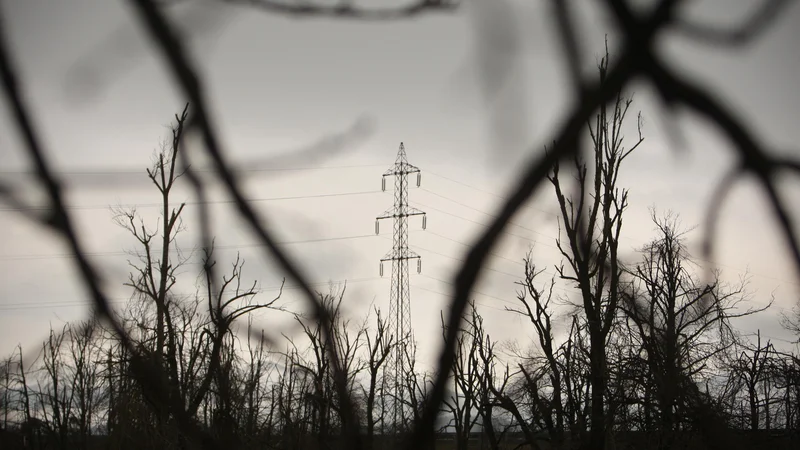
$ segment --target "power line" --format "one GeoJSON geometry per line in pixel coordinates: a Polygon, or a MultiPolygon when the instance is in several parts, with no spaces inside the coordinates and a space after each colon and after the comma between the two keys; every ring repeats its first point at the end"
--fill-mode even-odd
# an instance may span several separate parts
{"type": "MultiPolygon", "coordinates": [[[[63,254],[41,255],[32,254],[26,255],[10,255],[0,256],[0,261],[36,260],[55,259],[66,259],[76,257],[72,254],[63,254]]],[[[377,237],[372,234],[363,235],[347,236],[324,238],[277,242],[280,245],[289,245],[324,242],[370,238],[377,237]]],[[[213,247],[216,250],[222,250],[265,247],[264,243],[253,243],[251,244],[223,245],[213,247]]],[[[83,255],[94,257],[117,256],[135,256],[135,253],[120,251],[112,252],[87,252],[83,255]]],[[[168,253],[176,253],[182,250],[171,248],[168,253]]],[[[160,250],[154,250],[154,252],[160,252],[160,250]]]]}
{"type": "MultiPolygon", "coordinates": [[[[323,198],[349,196],[364,195],[382,193],[381,189],[380,190],[364,191],[327,194],[318,194],[294,196],[259,198],[254,198],[246,199],[247,202],[258,202],[277,201],[294,200],[316,198],[323,198]]],[[[65,206],[69,210],[90,210],[118,208],[135,208],[162,207],[164,203],[143,203],[139,204],[115,205],[79,205],[65,206]]],[[[12,212],[29,211],[49,211],[53,209],[46,206],[33,206],[24,208],[0,207],[0,211],[12,212]]],[[[186,205],[235,204],[235,200],[211,200],[202,202],[195,201],[193,202],[181,202],[186,205]]]]}
{"type": "MultiPolygon", "coordinates": [[[[420,289],[446,297],[450,297],[449,295],[436,290],[424,287],[414,283],[410,285],[416,288],[420,289]]],[[[489,305],[476,301],[474,302],[480,306],[500,311],[507,311],[504,309],[500,308],[489,305]]]]}
{"type": "MultiPolygon", "coordinates": [[[[742,273],[746,273],[763,278],[786,283],[796,286],[800,286],[800,283],[752,272],[698,257],[693,257],[692,259],[721,267],[725,267],[742,273]]],[[[472,189],[492,196],[502,200],[507,200],[508,198],[448,177],[434,173],[430,171],[425,172],[443,179],[472,189]]],[[[489,214],[467,205],[424,188],[420,188],[432,194],[453,202],[491,217],[498,218],[496,216],[489,214]]],[[[475,221],[428,206],[420,204],[421,206],[438,211],[451,216],[460,218],[485,227],[490,226],[485,224],[475,221]]],[[[540,209],[527,206],[523,206],[523,208],[529,208],[554,217],[559,217],[557,214],[540,209]]],[[[551,237],[511,222],[509,224],[517,226],[527,230],[550,238],[555,240],[555,238],[551,237]]],[[[621,236],[622,238],[636,242],[640,244],[646,244],[641,240],[626,236],[621,236]]],[[[532,239],[531,242],[537,243],[554,248],[558,248],[532,239]]],[[[527,238],[508,232],[503,232],[523,239],[527,238]]]]}
{"type": "MultiPolygon", "coordinates": [[[[6,311],[30,309],[91,306],[93,302],[69,301],[47,301],[43,302],[24,302],[5,304],[0,304],[0,311],[6,311]]],[[[313,282],[308,284],[309,287],[314,287],[325,286],[331,283],[339,283],[343,282],[350,283],[360,283],[372,281],[382,280],[382,277],[362,277],[364,278],[334,280],[313,282]]],[[[131,298],[116,297],[108,299],[110,304],[122,304],[130,302],[131,298]]],[[[253,291],[256,293],[260,293],[280,291],[281,287],[279,285],[266,288],[260,288],[253,291]]],[[[203,299],[208,298],[208,294],[197,293],[193,294],[185,294],[184,297],[191,297],[199,299],[203,299]]],[[[302,286],[296,285],[283,286],[283,290],[292,290],[301,289],[302,286]]]]}
{"type": "MultiPolygon", "coordinates": [[[[503,302],[516,305],[516,303],[512,301],[504,299],[500,297],[494,296],[474,289],[470,292],[490,298],[503,302]]],[[[435,277],[432,277],[428,275],[422,274],[423,277],[428,278],[434,280],[450,286],[454,286],[454,284],[445,280],[440,279],[435,277]]]]}
{"type": "MultiPolygon", "coordinates": [[[[727,265],[696,257],[690,258],[695,261],[700,261],[732,269],[743,273],[747,273],[769,279],[786,282],[800,287],[800,283],[798,283],[769,276],[761,275],[727,265]]],[[[498,216],[487,213],[481,210],[465,204],[456,200],[429,190],[425,188],[419,188],[431,194],[492,218],[497,219],[498,216]]],[[[441,212],[485,227],[490,226],[485,224],[434,208],[417,202],[421,206],[441,212]]],[[[507,223],[533,233],[556,240],[556,238],[510,221],[507,223]]],[[[470,246],[439,234],[438,236],[469,247],[470,246]]],[[[554,248],[558,248],[547,244],[532,239],[532,242],[554,248]]],[[[641,243],[645,243],[642,240],[626,237],[624,238],[641,243]]],[[[528,239],[513,233],[505,232],[512,235],[524,239],[528,239]]],[[[508,260],[517,264],[522,264],[516,261],[508,260]]],[[[466,186],[471,187],[463,183],[458,183],[466,186]]],[[[492,194],[499,198],[503,197],[492,194]]],[[[446,178],[451,181],[457,181],[446,178]]],[[[472,187],[479,191],[480,189],[472,187]]],[[[488,193],[488,191],[481,191],[488,193]]]]}
{"type": "MultiPolygon", "coordinates": [[[[496,219],[500,218],[498,216],[488,213],[448,197],[431,191],[425,188],[419,188],[422,190],[436,196],[454,203],[492,218],[496,219]]],[[[512,221],[507,221],[507,224],[518,227],[527,231],[555,240],[557,240],[556,238],[534,230],[532,229],[516,223],[512,221]]]]}
{"type": "MultiPolygon", "coordinates": [[[[793,340],[789,340],[768,335],[762,332],[761,331],[761,336],[766,338],[770,341],[775,340],[783,343],[794,344],[798,343],[797,339],[793,340]]],[[[750,337],[748,338],[756,337],[758,333],[743,333],[743,336],[750,337]]]]}
{"type": "MultiPolygon", "coordinates": [[[[455,242],[468,248],[472,247],[468,244],[466,244],[428,230],[426,233],[430,233],[440,237],[455,242]]],[[[503,259],[523,267],[525,266],[525,264],[502,256],[494,253],[489,253],[489,254],[501,259],[503,259]]],[[[512,276],[518,280],[522,277],[507,272],[501,271],[487,267],[484,267],[484,269],[497,272],[505,275],[512,276]]],[[[464,262],[465,260],[452,257],[420,247],[421,250],[438,254],[445,257],[459,261],[464,262]]],[[[557,274],[547,270],[537,270],[537,273],[544,273],[553,276],[559,276],[557,274]]],[[[556,289],[569,293],[570,291],[558,286],[555,286],[556,289]]]]}
{"type": "MultiPolygon", "coordinates": [[[[291,200],[376,194],[383,192],[379,190],[351,192],[328,194],[317,194],[301,196],[293,196],[247,199],[252,202],[291,200]]],[[[72,254],[57,254],[55,255],[16,255],[0,256],[0,261],[15,261],[74,258],[72,254]]],[[[248,169],[252,171],[293,171],[338,169],[381,166],[378,164],[360,165],[262,169],[248,169]]],[[[692,258],[701,261],[763,278],[785,283],[800,287],[800,283],[752,272],[701,258],[692,258]]],[[[286,245],[373,237],[370,235],[363,235],[284,242],[280,244],[286,245]]],[[[432,175],[446,180],[501,199],[507,198],[497,194],[439,174],[428,172],[432,175]]],[[[115,174],[138,173],[142,171],[126,170],[104,171],[63,171],[57,173],[74,175],[87,174],[115,174]]],[[[496,216],[485,212],[454,199],[437,193],[422,187],[426,192],[490,217],[497,218],[496,216]]],[[[433,207],[420,204],[425,207],[459,219],[485,227],[489,225],[433,207]]],[[[115,256],[130,255],[129,252],[120,251],[118,252],[96,252],[88,253],[89,256],[115,256]]],[[[534,243],[557,249],[557,247],[507,231],[503,233],[534,243]]],[[[254,247],[260,247],[264,244],[243,244],[241,245],[217,246],[216,249],[230,249],[254,247]]],[[[202,202],[186,202],[187,205],[212,204],[231,204],[232,200],[221,200],[202,202]]],[[[68,206],[68,209],[108,209],[108,206],[80,205],[68,206]]],[[[512,222],[510,224],[540,235],[550,238],[555,239],[542,233],[512,222]]],[[[431,231],[427,232],[467,247],[469,245],[431,231]]],[[[121,205],[132,207],[158,207],[160,203],[151,204],[121,205]]],[[[45,211],[51,209],[46,207],[31,207],[24,210],[34,210],[45,211]]],[[[523,264],[493,253],[493,256],[521,265],[523,264]]],[[[458,261],[463,260],[438,253],[428,249],[422,249],[458,261]]],[[[20,174],[29,172],[0,171],[0,174],[20,174]]],[[[22,211],[17,208],[0,208],[0,211],[22,211]]],[[[209,171],[213,169],[195,169],[201,171],[209,171]]],[[[539,211],[548,214],[553,214],[539,209],[539,211]]],[[[508,273],[487,268],[508,275],[508,273]]],[[[643,242],[637,239],[628,238],[635,241],[643,242]]]]}
{"type": "MultiPolygon", "coordinates": [[[[457,180],[441,175],[432,172],[426,169],[426,173],[427,173],[451,182],[457,184],[470,188],[476,191],[484,193],[502,200],[508,200],[508,197],[503,196],[487,190],[479,188],[457,180]]],[[[558,217],[558,214],[543,210],[543,209],[533,207],[531,206],[525,205],[521,207],[524,208],[534,210],[554,217],[558,217]]]]}
{"type": "Polygon", "coordinates": [[[698,261],[703,262],[717,266],[724,267],[729,269],[734,270],[740,273],[747,274],[776,281],[780,281],[795,286],[800,287],[800,283],[796,282],[765,275],[752,272],[747,269],[741,269],[728,265],[723,264],[697,257],[691,257],[690,255],[689,259],[693,262],[697,263],[698,261]]]}
{"type": "MultiPolygon", "coordinates": [[[[800,286],[800,283],[760,274],[727,265],[696,257],[691,257],[690,260],[695,261],[700,261],[728,268],[743,273],[747,273],[751,275],[782,282],[797,286],[800,286]]],[[[443,196],[435,193],[424,188],[420,188],[438,196],[462,205],[468,208],[487,215],[491,217],[497,217],[492,215],[443,196]]],[[[468,248],[472,246],[429,230],[425,232],[459,244],[468,248]]],[[[484,226],[489,226],[454,214],[452,214],[438,209],[437,211],[484,226]]],[[[518,265],[525,266],[521,263],[491,252],[489,254],[498,258],[503,259],[518,265]]],[[[417,246],[422,250],[428,251],[452,259],[463,262],[464,260],[445,255],[417,246]]],[[[510,274],[487,267],[486,269],[505,274],[510,276],[510,274]]],[[[533,240],[532,242],[554,248],[558,248],[533,240]]],[[[512,233],[508,233],[513,236],[528,239],[512,233]]],[[[436,208],[420,204],[422,206],[436,210],[436,208]]],[[[536,233],[542,234],[524,227],[523,228],[536,233]]],[[[553,272],[543,271],[547,273],[553,276],[553,272]]]]}
{"type": "MultiPolygon", "coordinates": [[[[505,272],[496,270],[488,267],[484,267],[484,269],[500,273],[515,278],[516,280],[520,280],[519,276],[505,272]]],[[[454,286],[453,283],[426,275],[422,275],[436,280],[449,285],[454,286]]],[[[562,287],[558,286],[554,286],[554,288],[568,294],[572,292],[562,287]]],[[[472,292],[476,292],[482,295],[491,297],[491,295],[483,293],[474,289],[473,288],[472,292]]],[[[543,273],[547,273],[553,275],[553,273],[542,270],[543,273]]],[[[439,254],[439,255],[453,259],[457,258],[452,258],[445,255],[439,254]]],[[[499,300],[509,302],[508,300],[499,300]]]]}
{"type": "MultiPolygon", "coordinates": [[[[423,204],[419,202],[413,202],[416,204],[423,207],[437,211],[446,215],[461,219],[465,221],[473,223],[481,226],[486,228],[490,228],[490,225],[470,219],[427,205],[423,204]]],[[[502,233],[522,239],[532,243],[541,245],[555,249],[558,247],[551,245],[547,244],[537,240],[507,231],[503,231],[502,233]]]]}
{"type": "MultiPolygon", "coordinates": [[[[423,247],[418,245],[413,245],[414,248],[460,262],[465,262],[465,260],[463,259],[451,256],[432,250],[423,247]]],[[[520,281],[521,277],[519,275],[492,268],[484,265],[483,270],[494,272],[514,278],[516,281],[520,281]]],[[[473,289],[472,292],[489,297],[495,298],[499,300],[511,303],[516,305],[516,303],[496,297],[490,295],[473,289]]],[[[426,275],[421,275],[452,286],[453,284],[444,280],[426,275]]],[[[573,292],[559,286],[554,286],[555,289],[568,294],[573,292]]],[[[549,275],[556,276],[556,274],[547,270],[541,270],[541,272],[549,275]]],[[[448,239],[466,246],[469,245],[447,238],[448,239]]],[[[426,231],[427,234],[430,231],[426,231]]],[[[514,262],[516,261],[510,260],[508,260],[514,262]]],[[[524,264],[518,263],[520,264],[524,266],[524,264]]]]}
{"type": "MultiPolygon", "coordinates": [[[[340,169],[363,168],[384,166],[384,164],[362,164],[359,165],[319,166],[272,168],[242,167],[234,169],[234,172],[274,172],[297,171],[332,170],[340,169]]],[[[107,169],[89,170],[68,170],[54,171],[53,174],[57,176],[68,175],[66,176],[103,175],[116,175],[133,174],[144,175],[147,173],[141,169],[115,168],[105,168],[107,169]]],[[[28,170],[0,170],[0,176],[7,175],[17,175],[36,176],[36,172],[28,170]]],[[[193,172],[216,172],[215,168],[205,167],[192,168],[193,172]]]]}
{"type": "MultiPolygon", "coordinates": [[[[465,260],[461,258],[455,257],[438,252],[421,246],[416,244],[415,243],[412,247],[419,250],[430,253],[460,262],[465,262],[465,260]]],[[[502,274],[516,279],[517,280],[520,278],[519,275],[514,274],[496,269],[490,267],[484,266],[484,270],[486,270],[502,274]]],[[[383,237],[387,240],[388,238],[383,237]]]]}
{"type": "MultiPolygon", "coordinates": [[[[437,233],[429,230],[426,230],[425,234],[430,234],[453,242],[468,248],[472,248],[471,244],[467,244],[457,240],[437,233]]],[[[505,260],[507,261],[524,267],[524,263],[508,258],[493,252],[489,252],[489,256],[490,255],[496,258],[505,260]]]]}
{"type": "MultiPolygon", "coordinates": [[[[246,199],[250,202],[256,202],[277,201],[375,194],[383,192],[379,190],[350,192],[330,194],[314,194],[310,195],[246,199]]],[[[351,165],[316,167],[240,169],[245,172],[297,171],[328,170],[375,167],[382,166],[382,164],[365,164],[361,165],[351,165]]],[[[102,175],[139,174],[143,171],[136,169],[108,169],[95,171],[59,171],[55,174],[66,175],[102,175]]],[[[752,272],[732,266],[697,257],[692,259],[759,277],[789,284],[800,287],[800,283],[757,273],[752,272]]],[[[495,193],[427,170],[427,173],[459,185],[490,195],[506,201],[507,197],[495,193]]],[[[424,188],[420,188],[429,193],[495,219],[498,217],[490,214],[451,198],[424,188]]],[[[28,208],[0,207],[0,212],[27,211],[48,211],[52,208],[33,206],[28,208]]],[[[65,207],[70,210],[89,210],[110,209],[111,205],[74,205],[65,207]]],[[[484,227],[489,225],[416,202],[422,206],[484,227]]],[[[49,256],[41,255],[15,255],[8,257],[0,256],[0,260],[46,259],[49,256]]],[[[138,208],[161,207],[162,203],[113,205],[117,207],[127,208],[134,207],[138,208]]],[[[233,204],[234,200],[220,200],[201,202],[183,202],[187,205],[214,204],[233,204]]],[[[552,248],[557,247],[507,231],[503,233],[552,248]]],[[[510,221],[509,224],[554,240],[555,238],[510,221]]],[[[33,175],[31,171],[0,171],[0,175],[18,174],[33,175]]],[[[107,252],[103,254],[98,253],[94,256],[128,254],[124,252],[107,252]]],[[[525,206],[543,213],[558,217],[556,214],[536,208],[525,206]]],[[[197,168],[198,172],[209,172],[215,170],[210,168],[197,168]]],[[[624,236],[623,238],[640,243],[645,241],[624,236]]],[[[69,258],[73,255],[54,255],[55,258],[69,258]]]]}
{"type": "MultiPolygon", "coordinates": [[[[454,257],[422,247],[418,245],[413,245],[414,248],[430,253],[434,254],[450,259],[461,262],[465,262],[465,260],[460,258],[454,257]]],[[[518,280],[520,277],[514,274],[489,267],[484,267],[484,269],[490,271],[498,273],[514,278],[518,280]]]]}

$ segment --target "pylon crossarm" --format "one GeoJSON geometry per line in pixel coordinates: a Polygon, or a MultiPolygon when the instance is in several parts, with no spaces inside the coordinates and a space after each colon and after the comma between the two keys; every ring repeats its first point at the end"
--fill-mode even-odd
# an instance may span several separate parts
{"type": "Polygon", "coordinates": [[[419,168],[410,164],[407,163],[403,164],[396,164],[385,171],[382,175],[384,179],[389,176],[406,175],[417,173],[418,175],[421,171],[419,168]]]}
{"type": "Polygon", "coordinates": [[[416,254],[412,254],[414,255],[402,256],[390,256],[388,255],[380,260],[381,263],[389,261],[402,260],[422,259],[421,258],[421,256],[416,254]]]}
{"type": "Polygon", "coordinates": [[[376,220],[382,220],[396,218],[408,217],[421,215],[425,216],[426,213],[411,207],[407,207],[407,211],[403,212],[398,212],[395,207],[385,212],[380,216],[376,217],[376,220]]]}

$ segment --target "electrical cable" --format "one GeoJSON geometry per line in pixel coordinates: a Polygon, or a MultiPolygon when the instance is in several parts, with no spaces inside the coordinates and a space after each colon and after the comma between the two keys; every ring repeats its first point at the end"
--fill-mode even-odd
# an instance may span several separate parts
{"type": "MultiPolygon", "coordinates": [[[[293,196],[245,199],[248,202],[257,202],[280,201],[319,198],[324,198],[375,194],[384,193],[380,190],[375,190],[371,191],[365,191],[325,194],[317,194],[293,196]]],[[[163,203],[139,203],[135,204],[113,205],[73,205],[64,207],[68,210],[110,210],[113,208],[138,208],[163,207],[163,203]]],[[[7,212],[36,211],[50,211],[51,207],[41,206],[33,206],[25,208],[0,207],[0,211],[7,212]]],[[[176,204],[194,205],[227,204],[235,204],[235,200],[211,200],[202,202],[196,201],[176,202],[176,204]]]]}
{"type": "MultiPolygon", "coordinates": [[[[10,255],[0,256],[0,261],[36,260],[49,259],[63,259],[74,258],[74,254],[58,254],[42,255],[30,254],[26,255],[22,254],[10,255]]],[[[375,238],[372,233],[367,235],[361,235],[336,237],[277,242],[280,245],[291,245],[311,243],[316,243],[333,241],[350,240],[368,238],[375,238]]],[[[216,250],[224,250],[263,247],[266,244],[258,243],[253,243],[249,244],[221,245],[213,247],[216,250]]],[[[116,256],[135,256],[135,253],[123,251],[117,251],[115,252],[89,252],[83,253],[87,256],[93,257],[116,256]]],[[[168,253],[176,253],[180,251],[186,251],[173,248],[168,253]]],[[[158,249],[152,249],[153,253],[160,252],[158,249]]]]}
{"type": "MultiPolygon", "coordinates": [[[[7,304],[0,304],[0,311],[8,311],[30,309],[85,306],[91,306],[92,302],[68,301],[45,301],[43,302],[23,302],[7,304]]],[[[314,282],[309,284],[310,287],[317,287],[329,285],[331,283],[360,283],[384,279],[381,277],[365,277],[361,278],[336,280],[314,282]]],[[[279,285],[271,287],[254,289],[254,293],[258,294],[261,293],[278,291],[282,289],[279,285]]],[[[123,304],[131,301],[131,298],[116,297],[108,300],[112,304],[123,304]]],[[[196,294],[184,294],[179,296],[201,299],[208,298],[208,294],[194,293],[196,294]]],[[[290,290],[301,289],[300,285],[284,285],[283,290],[290,290]]]]}

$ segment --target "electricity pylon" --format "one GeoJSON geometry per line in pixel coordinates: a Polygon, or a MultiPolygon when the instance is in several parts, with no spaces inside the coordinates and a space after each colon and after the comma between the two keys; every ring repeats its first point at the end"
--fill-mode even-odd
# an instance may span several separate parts
{"type": "Polygon", "coordinates": [[[417,273],[421,272],[421,257],[408,248],[408,217],[422,215],[422,228],[426,229],[426,213],[408,205],[408,175],[417,173],[417,186],[421,185],[421,173],[419,168],[408,163],[404,146],[401,141],[394,165],[382,175],[382,189],[386,191],[386,177],[395,176],[394,206],[376,218],[376,235],[380,232],[379,226],[381,219],[394,219],[393,249],[380,260],[380,275],[383,276],[383,262],[392,261],[392,271],[389,314],[389,329],[396,347],[388,362],[389,378],[394,395],[393,406],[393,421],[394,431],[398,432],[406,422],[404,387],[404,378],[409,365],[407,360],[405,344],[411,341],[411,313],[408,262],[413,259],[417,259],[417,273]]]}

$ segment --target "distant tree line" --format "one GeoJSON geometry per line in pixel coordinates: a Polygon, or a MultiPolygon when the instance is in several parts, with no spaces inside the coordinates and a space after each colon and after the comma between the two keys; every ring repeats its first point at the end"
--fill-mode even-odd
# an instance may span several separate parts
{"type": "MultiPolygon", "coordinates": [[[[719,271],[705,272],[692,261],[677,214],[651,212],[656,236],[642,248],[637,261],[623,261],[618,253],[629,192],[617,184],[625,158],[644,143],[640,125],[635,140],[624,140],[630,100],[619,93],[588,125],[591,152],[555,164],[548,176],[559,212],[560,235],[556,242],[563,261],[546,280],[532,250],[526,254],[514,307],[506,307],[510,319],[521,317],[535,341],[508,343],[493,340],[474,301],[470,303],[456,338],[448,388],[440,408],[437,445],[464,450],[477,447],[495,450],[510,448],[598,449],[628,446],[657,449],[737,447],[741,430],[779,432],[787,443],[797,442],[800,425],[800,356],[780,350],[759,335],[753,343],[739,334],[731,321],[766,310],[749,306],[745,279],[735,286],[724,282],[719,271]],[[558,279],[573,294],[572,300],[553,293],[558,279]]],[[[325,313],[294,311],[279,303],[280,295],[264,300],[257,283],[243,277],[244,261],[237,256],[225,269],[218,264],[213,245],[203,249],[193,295],[179,294],[179,275],[188,271],[193,254],[182,251],[178,238],[184,227],[185,204],[172,201],[173,187],[192,173],[179,164],[188,112],[182,111],[147,174],[160,198],[161,218],[151,225],[133,209],[115,210],[115,220],[138,245],[126,284],[134,295],[120,318],[129,342],[95,319],[54,329],[39,348],[19,348],[3,362],[0,403],[3,448],[58,449],[121,448],[189,448],[198,443],[185,424],[195,427],[199,435],[234,448],[336,449],[353,417],[365,448],[401,448],[422,416],[438,373],[416,368],[416,342],[394,340],[378,307],[356,320],[342,316],[345,285],[316,294],[325,313]],[[402,376],[406,417],[393,423],[393,387],[386,373],[389,356],[399,345],[413,364],[402,376]],[[279,340],[255,326],[255,314],[291,314],[302,333],[279,340]],[[163,389],[138,374],[132,352],[148,357],[163,389]]],[[[797,331],[799,322],[785,316],[784,326],[797,331]]],[[[600,64],[601,81],[607,74],[608,56],[600,64]]],[[[448,324],[442,316],[442,337],[447,338],[448,324]]]]}

